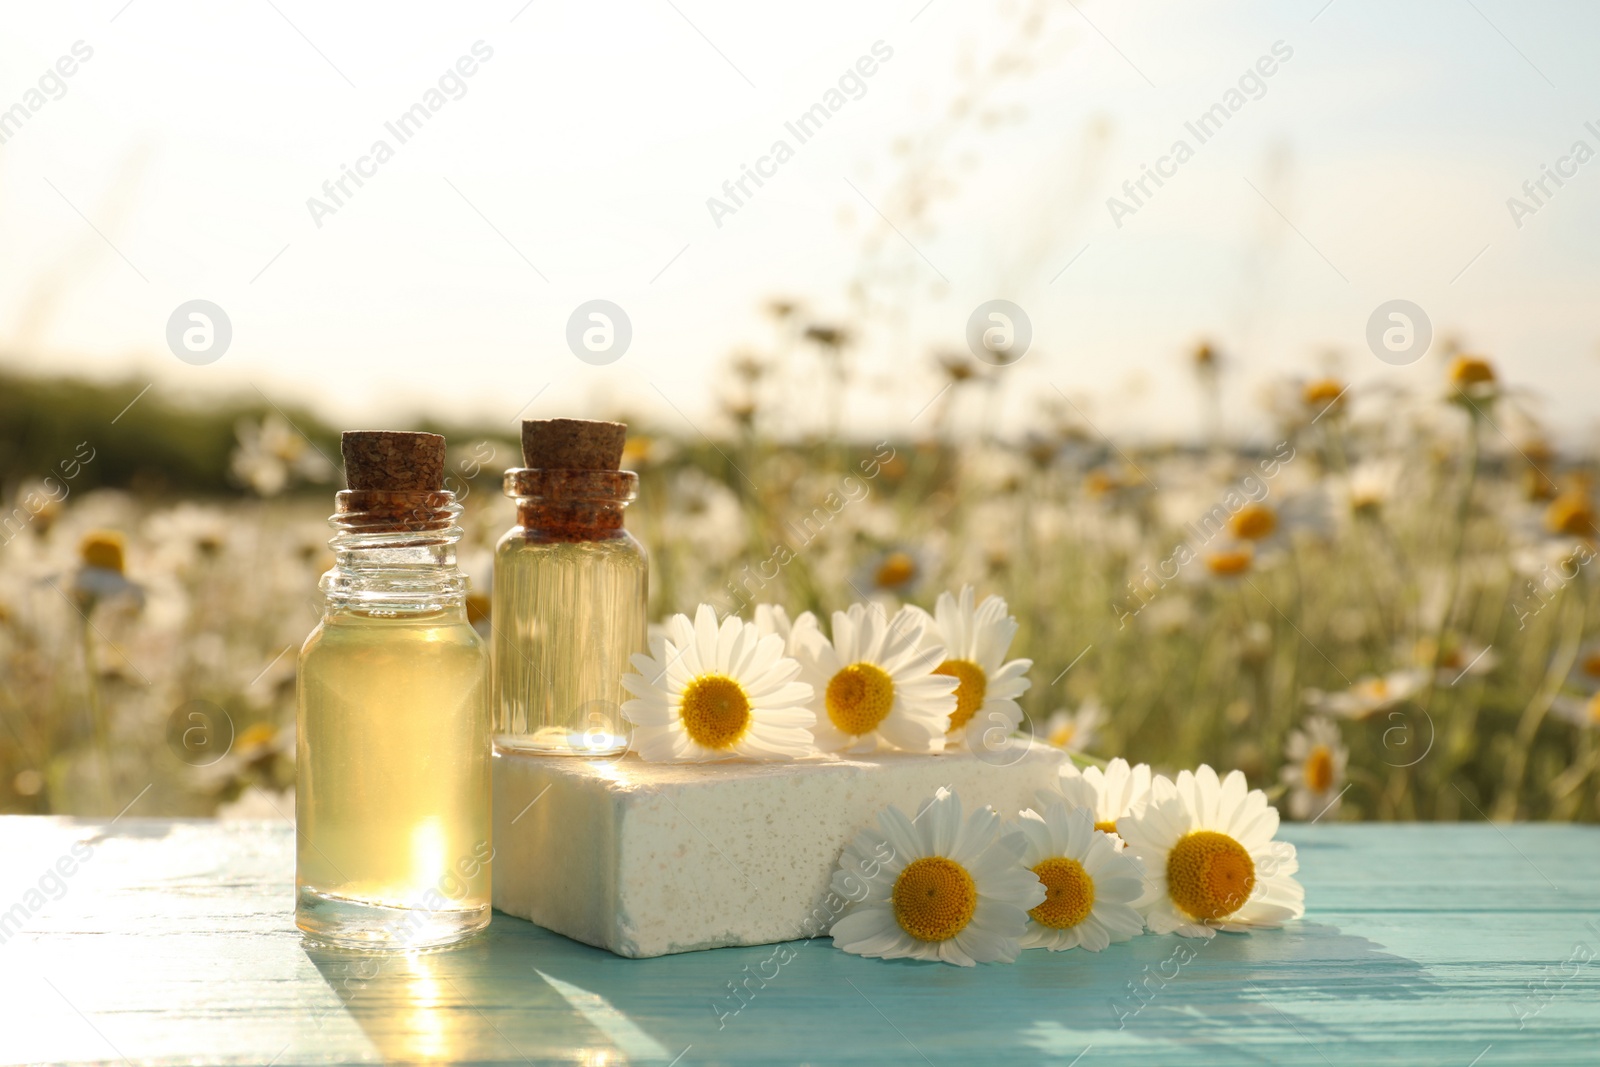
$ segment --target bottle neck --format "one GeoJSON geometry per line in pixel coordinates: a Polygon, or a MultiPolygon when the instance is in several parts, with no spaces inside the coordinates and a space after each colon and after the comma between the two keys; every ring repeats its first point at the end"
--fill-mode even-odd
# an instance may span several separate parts
{"type": "Polygon", "coordinates": [[[527,468],[515,468],[505,472],[504,493],[516,501],[518,523],[527,539],[546,543],[607,540],[626,536],[623,531],[625,507],[637,496],[638,478],[634,472],[527,468]]]}
{"type": "Polygon", "coordinates": [[[328,613],[353,610],[387,613],[424,613],[464,604],[468,583],[456,566],[455,546],[463,534],[457,520],[463,509],[450,491],[405,491],[347,490],[336,494],[336,511],[328,521],[336,532],[329,542],[335,553],[335,567],[322,576],[320,587],[326,596],[328,613]]]}

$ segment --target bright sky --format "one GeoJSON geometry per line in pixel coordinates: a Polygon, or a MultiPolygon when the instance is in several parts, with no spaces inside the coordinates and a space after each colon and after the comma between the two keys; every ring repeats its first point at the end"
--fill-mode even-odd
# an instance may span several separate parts
{"type": "MultiPolygon", "coordinates": [[[[930,351],[961,348],[972,309],[995,297],[1019,304],[1032,319],[1033,348],[1004,374],[1007,406],[1062,389],[1108,430],[1169,437],[1192,429],[1196,407],[1182,355],[1204,334],[1232,356],[1229,406],[1239,425],[1258,422],[1252,396],[1268,377],[1316,371],[1334,351],[1346,376],[1432,387],[1437,361],[1390,368],[1367,350],[1367,320],[1381,303],[1402,297],[1424,308],[1435,330],[1489,353],[1565,434],[1589,436],[1600,375],[1594,314],[1600,162],[1562,162],[1579,139],[1600,152],[1600,5],[1476,0],[1149,3],[1050,0],[1027,48],[1014,43],[1028,0],[858,3],[828,0],[785,8],[720,0],[314,6],[302,0],[103,0],[0,8],[0,352],[40,371],[145,376],[171,392],[225,388],[299,397],[339,418],[396,422],[417,410],[496,417],[650,410],[715,431],[729,353],[774,344],[764,299],[797,296],[831,321],[855,322],[852,286],[864,280],[874,308],[852,360],[869,387],[841,421],[864,430],[904,430],[943,385],[930,351]],[[565,340],[569,315],[592,298],[616,302],[631,319],[632,344],[617,362],[595,367],[574,357],[565,340]],[[233,325],[230,349],[216,362],[192,366],[167,350],[167,319],[194,298],[220,305],[233,325]],[[705,203],[783,139],[793,150],[719,227],[705,203]],[[1272,71],[1205,144],[1186,130],[1280,42],[1272,71]],[[1185,139],[1193,151],[1134,212],[1114,221],[1105,202],[1185,139]],[[835,114],[803,145],[787,128],[878,45],[835,114]],[[1517,227],[1506,204],[1545,164],[1569,173],[1517,227]],[[953,121],[952,107],[1007,50],[1026,60],[953,121]],[[317,220],[306,203],[348,167],[368,173],[317,220]],[[418,103],[438,107],[404,143],[386,126],[418,103]]],[[[817,396],[795,393],[794,424],[820,425],[817,396]]]]}

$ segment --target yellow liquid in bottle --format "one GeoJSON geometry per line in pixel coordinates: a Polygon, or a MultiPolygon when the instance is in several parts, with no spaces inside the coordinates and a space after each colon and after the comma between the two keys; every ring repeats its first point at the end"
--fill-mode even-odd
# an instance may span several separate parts
{"type": "Polygon", "coordinates": [[[629,535],[593,541],[534,543],[514,529],[498,544],[494,572],[494,674],[495,744],[506,749],[554,754],[607,755],[627,749],[626,725],[621,718],[622,676],[632,671],[631,654],[646,651],[647,559],[641,546],[629,535]]]}
{"type": "Polygon", "coordinates": [[[297,923],[303,931],[339,943],[412,948],[451,942],[487,924],[490,917],[490,756],[487,651],[459,608],[417,614],[346,611],[329,616],[308,638],[300,654],[297,789],[297,923]]]}

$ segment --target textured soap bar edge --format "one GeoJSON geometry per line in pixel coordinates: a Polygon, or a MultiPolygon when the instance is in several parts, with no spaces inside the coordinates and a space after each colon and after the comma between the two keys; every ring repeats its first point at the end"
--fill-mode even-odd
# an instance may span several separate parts
{"type": "MultiPolygon", "coordinates": [[[[727,852],[709,839],[700,823],[716,824],[716,813],[701,812],[697,792],[721,786],[702,768],[649,767],[649,773],[666,780],[646,782],[633,777],[641,768],[614,777],[596,773],[590,762],[552,757],[496,756],[496,835],[506,847],[498,860],[493,902],[500,910],[577,940],[628,958],[646,958],[731,945],[769,944],[806,936],[804,915],[828,908],[814,900],[777,909],[795,919],[752,930],[711,932],[704,920],[724,898],[692,899],[668,906],[700,913],[687,929],[657,928],[659,916],[650,913],[702,873],[726,895],[753,874],[765,885],[768,875],[730,857],[742,854],[726,840],[727,852]],[[699,857],[642,874],[635,860],[673,837],[692,842],[699,857]],[[509,809],[540,797],[524,817],[509,809]],[[736,880],[719,863],[740,873],[736,880]]],[[[793,783],[837,781],[851,792],[871,788],[880,775],[899,779],[911,768],[910,782],[892,782],[890,802],[910,808],[944,782],[959,781],[967,805],[996,804],[1003,810],[1032,802],[1034,791],[1053,781],[1063,753],[1032,747],[1010,766],[975,767],[970,756],[918,758],[911,765],[852,761],[813,778],[814,765],[727,768],[739,810],[783,808],[785,798],[771,786],[786,779],[786,772],[802,772],[793,783]],[[946,758],[964,762],[963,773],[946,776],[938,771],[946,758]]],[[[862,809],[854,828],[870,825],[883,799],[877,798],[862,809]]],[[[828,872],[818,869],[815,890],[825,897],[828,872]]],[[[825,864],[832,865],[845,838],[841,837],[825,864]]]]}

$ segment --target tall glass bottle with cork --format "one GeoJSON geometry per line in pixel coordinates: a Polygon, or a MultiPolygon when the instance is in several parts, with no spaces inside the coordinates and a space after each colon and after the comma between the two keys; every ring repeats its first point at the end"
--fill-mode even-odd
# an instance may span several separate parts
{"type": "Polygon", "coordinates": [[[336,494],[334,566],[320,581],[326,600],[325,617],[307,639],[299,657],[297,739],[297,926],[320,940],[365,948],[419,949],[458,941],[490,921],[490,755],[487,649],[465,617],[466,580],[454,563],[461,507],[443,485],[445,440],[436,434],[374,431],[345,433],[342,446],[349,489],[336,494]]]}
{"type": "Polygon", "coordinates": [[[517,503],[517,523],[497,544],[494,569],[493,703],[495,745],[503,750],[587,756],[614,755],[627,749],[627,735],[621,715],[621,677],[631,669],[630,656],[646,649],[647,554],[623,526],[623,511],[637,495],[638,475],[619,469],[627,427],[621,423],[557,419],[523,421],[522,433],[524,467],[506,471],[503,491],[517,503]]]}

